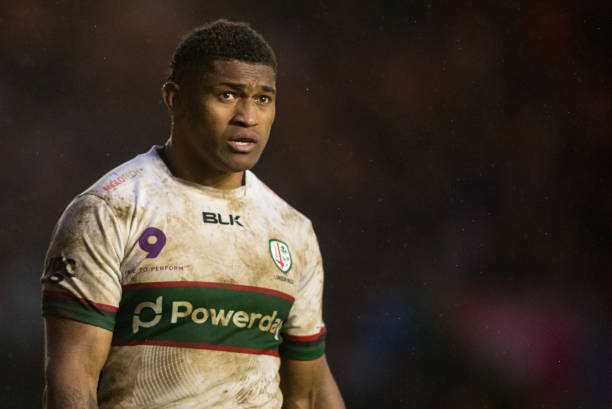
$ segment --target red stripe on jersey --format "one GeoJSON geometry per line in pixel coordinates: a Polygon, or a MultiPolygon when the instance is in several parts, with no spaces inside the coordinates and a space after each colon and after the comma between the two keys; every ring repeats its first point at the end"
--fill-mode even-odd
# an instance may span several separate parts
{"type": "Polygon", "coordinates": [[[284,338],[290,341],[299,342],[305,342],[317,340],[327,332],[326,327],[323,327],[319,333],[313,335],[305,336],[299,336],[293,335],[283,334],[283,338],[284,338]]]}
{"type": "Polygon", "coordinates": [[[274,350],[265,350],[252,348],[220,345],[199,343],[161,340],[144,340],[128,341],[124,342],[120,341],[113,341],[112,346],[120,347],[127,346],[149,345],[158,346],[180,347],[187,348],[202,349],[229,352],[234,352],[261,355],[267,355],[276,357],[280,356],[278,352],[274,350]]]}
{"type": "Polygon", "coordinates": [[[118,307],[113,306],[105,304],[97,303],[90,300],[84,298],[78,297],[70,293],[63,292],[57,291],[53,291],[45,290],[43,292],[43,296],[51,296],[51,297],[67,299],[73,301],[75,301],[85,306],[93,306],[99,309],[115,313],[118,311],[118,307]]]}
{"type": "Polygon", "coordinates": [[[282,292],[266,288],[234,284],[210,282],[186,281],[170,281],[168,282],[151,282],[141,283],[125,284],[122,288],[127,290],[141,288],[155,288],[178,287],[198,287],[215,288],[262,293],[285,299],[293,303],[295,299],[292,296],[282,292]]]}

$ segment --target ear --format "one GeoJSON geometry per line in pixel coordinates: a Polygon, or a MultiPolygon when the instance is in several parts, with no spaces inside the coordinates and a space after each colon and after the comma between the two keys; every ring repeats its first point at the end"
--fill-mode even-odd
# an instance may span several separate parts
{"type": "Polygon", "coordinates": [[[162,98],[167,108],[170,115],[174,115],[176,106],[179,96],[179,92],[180,88],[179,85],[172,81],[167,81],[162,87],[162,98]]]}

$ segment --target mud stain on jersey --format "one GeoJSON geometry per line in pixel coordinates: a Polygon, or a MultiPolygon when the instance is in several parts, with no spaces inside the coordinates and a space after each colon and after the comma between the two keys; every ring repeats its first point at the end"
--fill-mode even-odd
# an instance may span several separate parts
{"type": "Polygon", "coordinates": [[[111,207],[116,218],[122,221],[127,224],[128,224],[132,216],[133,212],[133,206],[126,204],[112,204],[111,207]]]}
{"type": "Polygon", "coordinates": [[[278,388],[279,382],[278,368],[277,364],[264,364],[255,357],[251,357],[248,363],[240,372],[236,374],[239,378],[234,393],[234,397],[236,404],[242,407],[257,407],[268,402],[279,401],[279,392],[278,388]],[[262,367],[269,367],[263,370],[262,367]]]}
{"type": "Polygon", "coordinates": [[[108,215],[99,207],[104,200],[90,193],[76,197],[66,209],[54,229],[52,236],[51,244],[47,253],[47,257],[43,279],[54,273],[54,263],[50,261],[59,259],[72,260],[72,270],[70,275],[67,275],[63,278],[77,278],[83,273],[83,261],[78,257],[88,245],[97,244],[101,230],[100,226],[108,222],[108,215]]]}
{"type": "Polygon", "coordinates": [[[136,382],[134,388],[134,403],[140,407],[150,407],[153,402],[157,404],[184,399],[197,394],[199,384],[198,379],[201,375],[196,371],[187,351],[178,348],[166,347],[154,347],[146,346],[142,349],[140,370],[136,373],[136,382]]]}

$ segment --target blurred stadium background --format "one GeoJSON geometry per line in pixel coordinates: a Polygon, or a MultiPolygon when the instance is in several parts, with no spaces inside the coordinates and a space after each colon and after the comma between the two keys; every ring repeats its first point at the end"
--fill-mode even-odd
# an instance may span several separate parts
{"type": "Polygon", "coordinates": [[[325,307],[329,359],[349,408],[563,408],[608,409],[612,407],[612,284],[610,262],[612,237],[611,14],[607,1],[496,1],[433,2],[419,1],[271,1],[267,2],[59,1],[24,0],[17,2],[3,1],[0,7],[0,146],[2,150],[0,253],[3,260],[0,313],[2,362],[0,404],[4,408],[40,407],[43,347],[38,280],[52,227],[69,200],[112,167],[167,139],[170,124],[158,94],[173,50],[180,37],[196,25],[221,17],[250,21],[275,48],[279,61],[279,111],[268,150],[254,171],[280,195],[311,218],[318,233],[327,271],[325,307]]]}

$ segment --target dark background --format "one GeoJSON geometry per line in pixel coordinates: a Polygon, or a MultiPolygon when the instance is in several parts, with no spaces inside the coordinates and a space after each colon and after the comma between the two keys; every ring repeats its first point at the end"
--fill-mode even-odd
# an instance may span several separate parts
{"type": "Polygon", "coordinates": [[[3,0],[0,10],[0,129],[2,205],[0,313],[2,362],[0,404],[4,408],[39,408],[42,384],[43,349],[39,278],[52,227],[67,203],[109,169],[166,140],[170,125],[159,94],[172,53],[181,36],[195,26],[219,17],[250,21],[274,47],[279,59],[277,119],[269,146],[254,172],[279,194],[314,221],[326,265],[325,311],[329,360],[349,408],[612,408],[611,247],[612,103],[610,85],[612,21],[609,2],[517,1],[271,1],[267,2],[141,1],[118,2],[3,0]]]}

